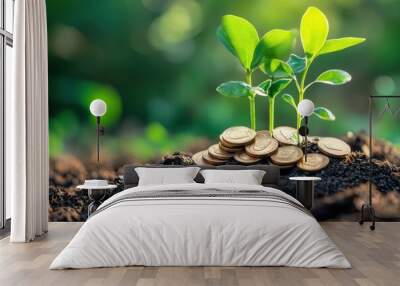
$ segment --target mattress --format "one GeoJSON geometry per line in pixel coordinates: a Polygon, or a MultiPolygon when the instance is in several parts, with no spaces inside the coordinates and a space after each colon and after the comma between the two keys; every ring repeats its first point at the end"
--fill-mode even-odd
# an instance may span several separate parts
{"type": "Polygon", "coordinates": [[[131,188],[117,194],[103,203],[81,228],[72,240],[50,265],[50,269],[110,267],[141,265],[148,266],[277,266],[351,268],[350,264],[343,254],[330,239],[315,219],[297,200],[277,189],[262,186],[230,184],[205,184],[193,183],[188,184],[145,186],[131,188]]]}

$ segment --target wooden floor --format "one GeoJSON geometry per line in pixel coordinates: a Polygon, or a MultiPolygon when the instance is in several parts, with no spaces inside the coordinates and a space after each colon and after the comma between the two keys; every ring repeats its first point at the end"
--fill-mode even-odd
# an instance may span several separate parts
{"type": "Polygon", "coordinates": [[[50,223],[50,229],[48,234],[35,242],[27,244],[10,244],[7,237],[0,241],[0,286],[35,285],[69,286],[92,285],[133,285],[142,286],[165,285],[169,286],[190,285],[225,285],[229,286],[294,285],[380,285],[385,286],[400,285],[400,222],[378,223],[375,233],[368,230],[368,225],[360,226],[355,222],[330,222],[321,224],[354,266],[350,270],[329,269],[311,269],[280,267],[136,267],[78,270],[48,270],[48,266],[81,226],[81,223],[50,223]]]}

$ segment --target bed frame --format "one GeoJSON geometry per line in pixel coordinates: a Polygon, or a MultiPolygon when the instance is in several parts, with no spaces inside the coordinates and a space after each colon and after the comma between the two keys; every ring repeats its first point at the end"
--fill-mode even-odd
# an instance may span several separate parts
{"type": "MultiPolygon", "coordinates": [[[[210,169],[233,170],[246,170],[251,169],[262,170],[266,172],[263,179],[262,184],[263,186],[277,188],[275,189],[280,189],[280,168],[276,166],[270,165],[255,165],[251,166],[235,165],[223,165],[215,167],[211,166],[197,166],[203,169],[210,169]]],[[[135,187],[138,185],[139,177],[135,170],[136,167],[163,168],[180,168],[189,167],[191,166],[175,165],[125,165],[123,170],[124,178],[124,189],[135,187]]],[[[198,183],[204,183],[204,179],[200,173],[196,176],[195,181],[198,183]]]]}

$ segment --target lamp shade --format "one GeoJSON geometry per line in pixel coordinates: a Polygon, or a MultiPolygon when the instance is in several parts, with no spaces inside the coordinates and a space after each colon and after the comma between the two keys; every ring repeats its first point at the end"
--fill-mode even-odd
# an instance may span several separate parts
{"type": "Polygon", "coordinates": [[[105,102],[103,100],[99,99],[96,99],[92,101],[90,105],[90,111],[94,116],[99,117],[103,116],[106,112],[107,110],[107,106],[105,102]]]}
{"type": "Polygon", "coordinates": [[[314,111],[314,104],[311,100],[305,99],[298,104],[298,110],[300,114],[304,117],[306,117],[311,116],[314,111]]]}

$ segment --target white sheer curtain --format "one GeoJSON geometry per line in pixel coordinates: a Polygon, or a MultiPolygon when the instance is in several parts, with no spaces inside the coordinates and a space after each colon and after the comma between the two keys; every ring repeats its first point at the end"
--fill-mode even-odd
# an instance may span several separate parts
{"type": "Polygon", "coordinates": [[[47,29],[45,0],[16,0],[15,5],[14,59],[13,86],[13,93],[6,98],[6,187],[11,189],[12,198],[11,215],[11,233],[10,242],[28,242],[47,231],[48,225],[48,121],[48,79],[47,56],[47,29]]]}

